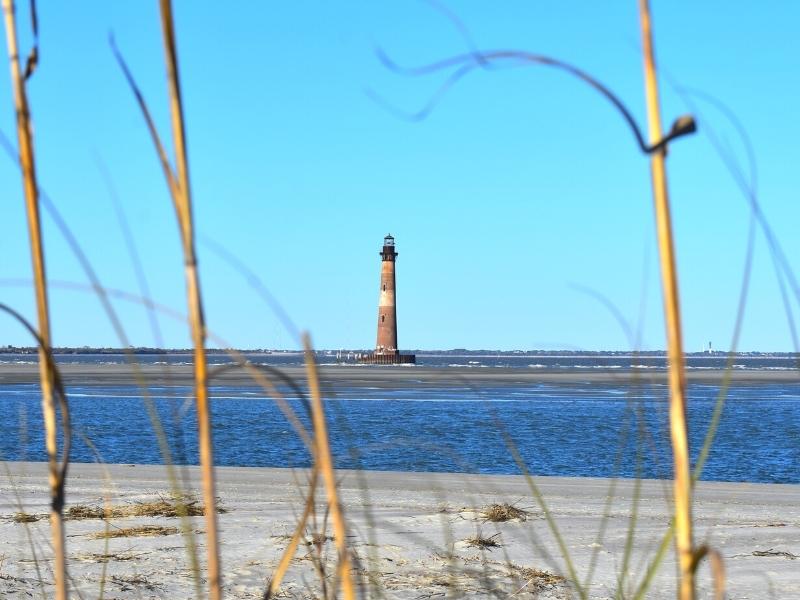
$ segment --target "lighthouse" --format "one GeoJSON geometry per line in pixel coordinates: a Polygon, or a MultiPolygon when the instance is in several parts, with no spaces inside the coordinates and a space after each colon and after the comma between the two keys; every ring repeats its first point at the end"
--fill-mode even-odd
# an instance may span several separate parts
{"type": "Polygon", "coordinates": [[[363,358],[364,362],[383,364],[415,364],[415,356],[411,354],[401,354],[398,349],[396,306],[396,287],[395,264],[397,255],[394,237],[389,233],[384,239],[382,248],[380,252],[381,260],[381,267],[378,309],[377,336],[375,351],[363,358]]]}
{"type": "Polygon", "coordinates": [[[380,292],[379,292],[376,354],[392,355],[397,353],[397,333],[395,280],[395,263],[397,255],[394,238],[389,233],[384,239],[384,243],[380,253],[381,259],[380,292]]]}

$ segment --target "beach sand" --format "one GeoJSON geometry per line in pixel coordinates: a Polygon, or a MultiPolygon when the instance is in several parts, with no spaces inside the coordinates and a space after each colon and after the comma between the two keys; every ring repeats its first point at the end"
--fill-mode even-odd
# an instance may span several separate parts
{"type": "MultiPolygon", "coordinates": [[[[348,543],[358,558],[359,577],[371,597],[403,598],[488,597],[574,598],[570,585],[546,574],[569,576],[562,552],[524,478],[511,476],[341,471],[341,491],[350,529],[348,543]],[[502,523],[487,522],[479,512],[489,504],[508,502],[529,512],[525,518],[502,523]],[[497,542],[497,547],[477,548],[464,541],[477,535],[497,542]]],[[[800,598],[800,535],[800,486],[788,485],[702,482],[697,486],[694,511],[697,543],[706,543],[722,553],[727,571],[728,598],[800,598]]],[[[259,599],[302,510],[307,472],[283,469],[218,467],[218,492],[224,512],[220,517],[225,597],[259,599]]],[[[195,598],[194,579],[183,534],[94,539],[107,526],[102,519],[68,520],[67,539],[70,577],[83,598],[98,598],[102,569],[106,569],[105,598],[195,598]]],[[[596,551],[597,563],[589,594],[591,598],[613,598],[623,564],[635,481],[619,480],[607,505],[612,480],[542,477],[536,480],[557,524],[580,579],[584,579],[596,551]],[[597,537],[607,513],[604,536],[597,537]]],[[[48,520],[20,524],[12,518],[15,513],[44,514],[48,508],[45,464],[5,462],[0,472],[0,597],[11,598],[53,597],[48,520]]],[[[72,464],[69,472],[67,505],[128,505],[168,495],[170,488],[164,466],[72,464]]],[[[631,555],[622,587],[630,593],[641,578],[667,528],[670,514],[668,482],[643,480],[631,555]]],[[[314,564],[317,546],[303,544],[298,550],[282,589],[283,598],[311,598],[320,591],[314,564]]],[[[671,548],[646,598],[675,598],[675,559],[671,548]]],[[[172,517],[120,517],[110,520],[111,531],[147,526],[180,528],[180,519],[172,517]]],[[[190,536],[199,547],[200,563],[205,564],[203,517],[189,517],[190,536]]],[[[706,563],[699,569],[699,598],[711,598],[712,583],[706,563]]],[[[320,537],[323,564],[330,575],[334,556],[332,541],[320,537]]],[[[189,489],[199,490],[197,467],[178,469],[189,489]]],[[[324,519],[324,502],[320,498],[318,523],[324,519]]]]}

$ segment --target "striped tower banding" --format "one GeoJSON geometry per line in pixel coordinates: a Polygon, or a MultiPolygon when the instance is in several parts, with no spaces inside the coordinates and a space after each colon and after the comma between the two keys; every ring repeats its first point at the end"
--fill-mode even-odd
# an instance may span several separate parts
{"type": "Polygon", "coordinates": [[[384,239],[383,247],[380,253],[382,258],[378,312],[378,326],[377,331],[376,354],[387,355],[394,355],[398,354],[396,308],[395,271],[395,261],[398,254],[395,250],[394,238],[389,234],[384,239]]]}

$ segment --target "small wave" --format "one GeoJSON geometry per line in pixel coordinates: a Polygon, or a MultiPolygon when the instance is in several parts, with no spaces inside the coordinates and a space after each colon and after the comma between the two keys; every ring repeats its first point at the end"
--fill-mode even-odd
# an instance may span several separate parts
{"type": "Polygon", "coordinates": [[[101,392],[95,393],[91,393],[69,392],[68,390],[67,395],[70,398],[90,398],[113,399],[131,398],[134,399],[142,399],[141,394],[112,394],[101,392]]]}

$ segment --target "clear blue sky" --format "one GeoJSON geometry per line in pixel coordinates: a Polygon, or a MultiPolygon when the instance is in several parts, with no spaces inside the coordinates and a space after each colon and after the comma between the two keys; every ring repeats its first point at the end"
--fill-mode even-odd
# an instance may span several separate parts
{"type": "MultiPolygon", "coordinates": [[[[523,348],[630,349],[631,344],[609,311],[575,284],[605,295],[634,326],[641,320],[641,348],[662,349],[664,340],[648,165],[619,116],[596,93],[562,73],[540,68],[474,73],[450,91],[427,121],[409,124],[370,101],[363,90],[371,88],[399,107],[415,111],[435,92],[443,77],[408,78],[386,71],[372,52],[377,43],[402,64],[417,64],[465,51],[464,41],[444,16],[423,2],[255,2],[232,5],[180,1],[175,6],[198,234],[219,242],[255,270],[300,327],[311,331],[317,347],[370,347],[374,345],[381,237],[391,231],[398,243],[399,342],[403,348],[523,348]]],[[[183,312],[185,303],[182,265],[173,210],[142,118],[108,48],[108,32],[113,31],[166,137],[169,125],[157,2],[40,3],[40,65],[29,86],[41,186],[54,198],[106,286],[137,292],[136,279],[96,156],[107,165],[140,251],[154,299],[183,312]]],[[[745,124],[757,156],[759,192],[765,211],[795,268],[800,251],[797,172],[800,161],[800,44],[797,3],[710,2],[654,1],[656,47],[660,66],[678,84],[703,90],[723,100],[745,124]]],[[[687,351],[711,342],[721,350],[730,343],[742,273],[749,215],[747,205],[703,132],[675,144],[668,160],[687,351]]],[[[497,3],[471,1],[451,3],[481,48],[517,48],[549,54],[581,66],[613,89],[645,124],[636,2],[513,1],[497,3]]],[[[201,243],[199,252],[209,327],[237,347],[295,348],[295,342],[241,276],[201,243]]],[[[31,279],[20,179],[9,159],[1,158],[2,216],[0,223],[0,298],[32,318],[32,291],[9,280],[31,279]]],[[[758,236],[742,350],[792,350],[791,338],[763,236],[758,236]]],[[[98,301],[88,292],[51,288],[55,345],[119,345],[98,301]]],[[[54,281],[87,282],[51,219],[45,217],[48,276],[54,281]]],[[[151,345],[155,342],[142,307],[115,302],[133,345],[151,345]]],[[[735,129],[712,107],[699,102],[706,121],[746,164],[735,129]]],[[[14,136],[11,93],[5,69],[0,76],[0,127],[14,136]]],[[[665,76],[662,80],[664,119],[668,122],[688,109],[665,76]]],[[[184,325],[161,317],[166,346],[186,347],[190,342],[184,325]]],[[[22,329],[5,317],[0,320],[0,344],[29,344],[22,329]]],[[[28,47],[27,3],[21,3],[22,40],[28,47]]]]}

